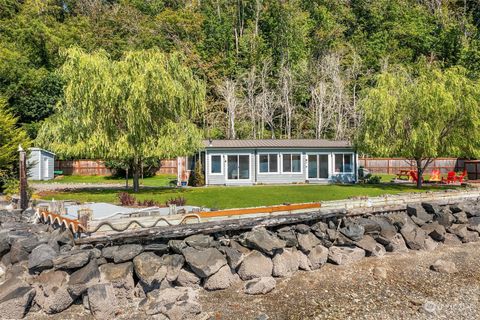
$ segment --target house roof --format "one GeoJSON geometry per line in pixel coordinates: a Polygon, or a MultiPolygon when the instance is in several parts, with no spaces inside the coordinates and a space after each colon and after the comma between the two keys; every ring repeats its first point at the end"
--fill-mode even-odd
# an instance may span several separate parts
{"type": "Polygon", "coordinates": [[[256,140],[251,139],[247,140],[204,140],[204,144],[205,148],[339,148],[352,147],[352,144],[348,141],[336,141],[320,139],[260,139],[256,140]]]}

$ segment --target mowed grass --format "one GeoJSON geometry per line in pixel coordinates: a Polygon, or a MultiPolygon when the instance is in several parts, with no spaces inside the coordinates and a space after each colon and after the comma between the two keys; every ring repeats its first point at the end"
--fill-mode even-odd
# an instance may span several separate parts
{"type": "MultiPolygon", "coordinates": [[[[52,180],[40,181],[31,181],[32,183],[51,184],[49,183],[70,184],[86,183],[91,184],[125,184],[126,180],[124,178],[120,178],[109,176],[88,176],[72,175],[70,176],[59,176],[52,180]]],[[[151,177],[148,177],[140,180],[141,185],[145,186],[154,187],[159,187],[168,186],[171,180],[176,179],[176,175],[166,174],[162,174],[151,177]]],[[[129,179],[129,186],[131,186],[134,180],[129,179]]]]}
{"type": "MultiPolygon", "coordinates": [[[[177,188],[160,187],[154,188],[145,188],[133,195],[139,200],[154,200],[162,204],[169,199],[177,197],[184,197],[189,205],[203,206],[217,209],[250,207],[281,204],[286,203],[297,203],[346,199],[352,197],[370,196],[370,197],[388,194],[395,194],[409,192],[419,192],[441,190],[452,186],[425,186],[421,191],[410,185],[381,184],[376,185],[357,184],[353,185],[293,185],[226,187],[177,188]]],[[[41,194],[42,199],[72,200],[83,202],[99,202],[118,203],[117,193],[127,190],[122,189],[94,190],[79,190],[64,192],[50,192],[41,194]]]]}

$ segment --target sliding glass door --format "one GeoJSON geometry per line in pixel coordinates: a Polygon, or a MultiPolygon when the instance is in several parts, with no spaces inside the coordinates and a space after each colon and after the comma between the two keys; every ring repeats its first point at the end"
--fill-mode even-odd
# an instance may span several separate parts
{"type": "Polygon", "coordinates": [[[227,160],[227,180],[250,180],[250,155],[228,155],[227,160]]]}
{"type": "Polygon", "coordinates": [[[328,154],[308,154],[308,179],[329,179],[329,158],[328,154]]]}

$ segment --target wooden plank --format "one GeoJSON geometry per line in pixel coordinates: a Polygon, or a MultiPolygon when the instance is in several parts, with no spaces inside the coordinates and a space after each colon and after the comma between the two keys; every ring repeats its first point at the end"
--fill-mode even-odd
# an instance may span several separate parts
{"type": "Polygon", "coordinates": [[[128,230],[123,232],[100,235],[76,239],[76,244],[85,244],[108,243],[113,244],[139,242],[146,242],[156,240],[166,240],[183,237],[195,234],[207,234],[221,232],[243,230],[248,230],[258,226],[263,226],[267,227],[294,224],[310,221],[318,221],[336,217],[345,217],[346,211],[342,210],[336,210],[335,212],[327,211],[320,211],[304,213],[299,213],[279,215],[263,216],[251,218],[231,219],[198,223],[170,226],[166,226],[135,230],[128,230]]]}

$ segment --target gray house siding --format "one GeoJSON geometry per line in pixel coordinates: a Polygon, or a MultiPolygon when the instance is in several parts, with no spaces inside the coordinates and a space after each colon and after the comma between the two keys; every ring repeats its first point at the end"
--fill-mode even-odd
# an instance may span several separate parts
{"type": "Polygon", "coordinates": [[[223,148],[206,148],[205,171],[206,185],[240,185],[263,184],[307,183],[351,182],[356,182],[357,162],[357,156],[352,148],[233,148],[229,149],[223,148]],[[249,179],[227,179],[228,163],[227,159],[228,155],[241,155],[249,155],[249,179]],[[328,157],[328,178],[320,179],[312,179],[308,177],[308,154],[316,155],[321,154],[328,157]],[[282,164],[283,154],[301,154],[300,165],[301,171],[298,173],[287,173],[283,172],[282,164]],[[277,171],[274,173],[262,173],[259,169],[259,155],[266,154],[277,155],[277,171]],[[335,154],[350,154],[352,157],[352,168],[351,173],[335,173],[335,154]],[[211,162],[212,156],[221,156],[221,173],[211,173],[211,162]]]}
{"type": "Polygon", "coordinates": [[[42,149],[36,148],[31,148],[30,153],[27,160],[27,166],[29,169],[28,173],[29,179],[34,180],[50,180],[54,178],[54,163],[55,155],[48,151],[42,149]]]}

